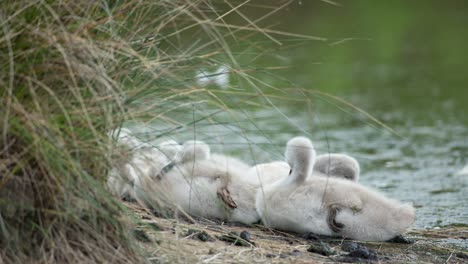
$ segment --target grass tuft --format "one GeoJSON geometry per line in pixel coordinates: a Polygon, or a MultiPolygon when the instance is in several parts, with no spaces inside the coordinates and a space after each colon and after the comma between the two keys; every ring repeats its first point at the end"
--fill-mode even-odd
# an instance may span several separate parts
{"type": "Polygon", "coordinates": [[[207,13],[213,12],[213,7],[205,1],[85,1],[53,0],[49,1],[7,0],[0,4],[0,234],[0,259],[8,263],[83,263],[133,263],[142,261],[141,254],[133,243],[128,220],[120,203],[108,193],[103,184],[114,157],[112,153],[113,144],[105,134],[127,120],[166,120],[167,106],[173,102],[178,102],[172,110],[187,102],[193,104],[210,96],[205,90],[193,86],[193,77],[186,72],[193,71],[193,62],[206,59],[226,50],[227,45],[221,41],[223,37],[207,17],[207,13]],[[206,41],[201,45],[180,49],[176,42],[181,35],[195,32],[206,41]]]}

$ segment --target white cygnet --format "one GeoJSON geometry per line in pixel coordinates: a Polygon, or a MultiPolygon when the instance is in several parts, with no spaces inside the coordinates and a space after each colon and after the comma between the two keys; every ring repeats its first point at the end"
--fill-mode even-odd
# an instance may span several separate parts
{"type": "MultiPolygon", "coordinates": [[[[205,149],[201,143],[201,150],[192,146],[191,143],[182,146],[172,139],[161,143],[153,148],[146,148],[135,153],[132,164],[128,167],[128,171],[133,175],[134,183],[133,187],[139,202],[152,209],[158,210],[166,207],[167,203],[173,201],[171,190],[167,180],[160,180],[166,178],[166,172],[174,169],[179,162],[192,161],[201,154],[205,149]]],[[[208,153],[209,156],[209,148],[208,153]]]]}
{"type": "MultiPolygon", "coordinates": [[[[131,151],[125,155],[121,155],[117,161],[113,161],[112,167],[109,171],[107,181],[107,186],[110,191],[115,195],[125,200],[129,200],[135,197],[133,190],[133,184],[134,180],[133,176],[127,170],[127,165],[131,163],[133,158],[133,154],[131,151]]],[[[143,144],[138,139],[131,135],[131,131],[126,128],[118,128],[108,133],[108,135],[111,139],[116,140],[117,146],[124,146],[130,149],[134,149],[143,144]]],[[[111,149],[111,154],[113,151],[111,149]]],[[[109,158],[111,155],[109,153],[109,158]]]]}
{"type": "Polygon", "coordinates": [[[146,193],[152,193],[155,200],[161,197],[161,195],[165,196],[161,199],[166,201],[175,207],[189,214],[209,218],[215,218],[226,221],[236,221],[246,223],[252,223],[258,221],[259,217],[255,208],[255,188],[239,180],[249,167],[248,165],[237,159],[224,155],[210,153],[208,145],[199,141],[191,141],[184,144],[182,153],[179,153],[173,167],[164,171],[157,181],[148,181],[144,186],[153,188],[151,190],[147,189],[146,193]]]}
{"type": "MultiPolygon", "coordinates": [[[[158,171],[171,161],[171,159],[181,146],[172,140],[168,140],[155,147],[148,146],[132,150],[129,154],[130,160],[115,165],[109,172],[107,183],[109,190],[116,195],[125,200],[129,200],[138,199],[142,194],[138,187],[141,185],[141,177],[149,177],[154,171],[158,171]]],[[[138,139],[129,137],[125,140],[130,140],[141,147],[144,143],[138,143],[138,139]]]]}
{"type": "Polygon", "coordinates": [[[312,232],[316,234],[333,236],[338,235],[344,237],[361,240],[382,241],[390,239],[404,232],[414,221],[414,209],[409,205],[399,203],[361,185],[352,181],[331,177],[322,177],[311,173],[315,162],[315,152],[309,139],[302,137],[298,137],[290,140],[287,145],[286,152],[286,159],[291,168],[291,172],[289,176],[258,189],[256,199],[257,210],[266,226],[299,233],[312,232]]]}

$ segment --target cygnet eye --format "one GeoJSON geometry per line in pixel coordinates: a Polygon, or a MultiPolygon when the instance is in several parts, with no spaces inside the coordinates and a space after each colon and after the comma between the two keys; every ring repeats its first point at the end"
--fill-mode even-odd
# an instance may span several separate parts
{"type": "Polygon", "coordinates": [[[292,168],[291,168],[288,175],[290,175],[292,172],[292,168]]]}

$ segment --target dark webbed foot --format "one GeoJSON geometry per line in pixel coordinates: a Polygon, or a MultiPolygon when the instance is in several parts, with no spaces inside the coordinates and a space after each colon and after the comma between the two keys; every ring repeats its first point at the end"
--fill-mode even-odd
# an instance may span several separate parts
{"type": "Polygon", "coordinates": [[[228,207],[232,209],[237,208],[237,204],[235,202],[232,198],[229,191],[226,187],[220,187],[219,189],[218,187],[217,194],[218,198],[220,198],[228,207]]]}
{"type": "Polygon", "coordinates": [[[328,207],[328,210],[327,223],[329,227],[333,232],[338,233],[344,228],[344,224],[336,222],[336,215],[339,210],[340,210],[338,206],[332,205],[328,207]]]}

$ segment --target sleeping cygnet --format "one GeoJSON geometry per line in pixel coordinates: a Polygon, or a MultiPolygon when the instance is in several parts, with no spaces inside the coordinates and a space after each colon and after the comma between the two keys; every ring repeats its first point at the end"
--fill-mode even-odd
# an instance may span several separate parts
{"type": "Polygon", "coordinates": [[[414,209],[409,205],[401,204],[394,200],[389,199],[378,193],[352,181],[331,177],[321,177],[311,173],[315,160],[315,152],[309,139],[302,137],[298,137],[290,140],[287,145],[286,152],[286,159],[291,168],[291,172],[289,176],[258,189],[256,199],[257,210],[266,226],[299,233],[310,232],[322,235],[338,236],[361,240],[382,241],[390,239],[404,232],[414,221],[414,209]]]}
{"type": "MultiPolygon", "coordinates": [[[[107,182],[107,186],[111,193],[115,195],[124,200],[130,200],[135,199],[135,194],[133,190],[133,185],[134,179],[132,175],[128,173],[126,168],[127,164],[132,163],[133,155],[130,150],[126,155],[119,155],[119,160],[114,160],[111,168],[108,173],[107,182]]],[[[119,147],[123,146],[129,149],[133,149],[138,148],[143,143],[135,137],[131,135],[131,131],[125,128],[120,128],[109,132],[108,135],[111,140],[115,140],[117,144],[115,144],[119,147]]],[[[111,153],[115,152],[111,149],[111,153]]]]}
{"type": "Polygon", "coordinates": [[[169,168],[166,165],[162,173],[157,174],[156,181],[147,181],[143,186],[147,189],[145,193],[152,193],[155,199],[160,198],[156,195],[164,195],[163,199],[180,210],[193,215],[209,218],[215,218],[226,221],[237,221],[245,223],[252,223],[258,221],[259,217],[255,209],[255,189],[244,183],[235,179],[240,178],[240,175],[245,173],[249,166],[241,161],[232,157],[219,154],[211,154],[208,145],[200,141],[188,141],[184,145],[181,153],[178,153],[176,160],[169,168]],[[156,190],[160,188],[163,190],[156,190]]]}
{"type": "Polygon", "coordinates": [[[161,169],[173,159],[175,154],[182,147],[173,140],[166,141],[155,147],[145,143],[139,142],[138,138],[132,138],[130,134],[126,134],[125,138],[123,142],[117,142],[120,144],[126,145],[131,142],[130,148],[134,145],[140,146],[140,147],[129,152],[129,160],[114,165],[109,172],[107,183],[109,190],[116,195],[125,200],[133,200],[138,198],[137,194],[139,190],[135,188],[135,184],[137,184],[141,181],[140,177],[146,177],[157,168],[161,169]]]}
{"type": "MultiPolygon", "coordinates": [[[[185,176],[176,177],[168,178],[168,174],[173,170],[180,170],[181,164],[190,165],[198,159],[205,159],[209,157],[209,148],[204,144],[197,144],[189,142],[182,146],[174,141],[167,141],[160,144],[154,151],[158,151],[160,155],[153,155],[143,162],[134,167],[137,169],[134,184],[134,189],[140,202],[146,206],[162,213],[169,207],[171,207],[176,198],[174,198],[172,189],[178,180],[182,180],[185,176]]],[[[172,173],[178,176],[180,175],[176,173],[172,173]]]]}
{"type": "MultiPolygon", "coordinates": [[[[156,176],[156,180],[160,180],[166,174],[175,167],[175,169],[182,173],[181,169],[185,169],[185,176],[194,177],[207,177],[213,180],[219,179],[220,184],[217,187],[216,194],[228,207],[235,208],[237,206],[231,197],[228,188],[230,178],[228,174],[224,175],[209,170],[211,166],[207,166],[211,162],[207,162],[208,159],[214,161],[219,160],[218,155],[215,154],[211,157],[210,148],[205,142],[191,140],[186,142],[185,142],[180,151],[175,156],[174,160],[164,167],[156,176]],[[205,171],[203,166],[206,166],[205,171]]],[[[193,181],[190,179],[189,183],[193,181]]],[[[220,160],[221,163],[224,160],[220,160]]]]}

